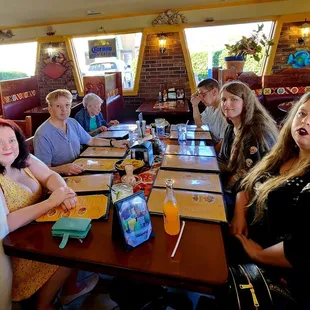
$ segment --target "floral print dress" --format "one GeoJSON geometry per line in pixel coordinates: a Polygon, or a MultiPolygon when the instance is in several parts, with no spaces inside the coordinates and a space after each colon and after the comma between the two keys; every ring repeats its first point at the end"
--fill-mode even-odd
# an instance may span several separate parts
{"type": "MultiPolygon", "coordinates": [[[[13,273],[12,298],[13,301],[19,301],[28,298],[41,288],[50,278],[58,268],[58,266],[43,263],[19,258],[15,257],[11,257],[11,261],[13,273]]],[[[10,213],[22,208],[35,204],[40,200],[42,193],[42,188],[40,185],[37,192],[32,192],[12,180],[4,175],[0,173],[0,186],[4,194],[7,206],[10,213]]],[[[39,183],[28,168],[23,169],[27,175],[39,183]]]]}

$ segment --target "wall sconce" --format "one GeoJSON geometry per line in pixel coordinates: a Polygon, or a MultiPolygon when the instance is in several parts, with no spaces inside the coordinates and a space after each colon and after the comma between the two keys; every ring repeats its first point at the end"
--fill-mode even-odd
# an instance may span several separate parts
{"type": "Polygon", "coordinates": [[[161,54],[165,53],[166,49],[166,37],[164,33],[161,33],[159,36],[159,50],[161,54]]]}
{"type": "Polygon", "coordinates": [[[301,36],[302,37],[298,38],[298,43],[301,45],[305,44],[305,40],[308,36],[310,32],[310,25],[306,22],[307,20],[305,19],[305,23],[303,23],[300,29],[301,29],[301,36]]]}

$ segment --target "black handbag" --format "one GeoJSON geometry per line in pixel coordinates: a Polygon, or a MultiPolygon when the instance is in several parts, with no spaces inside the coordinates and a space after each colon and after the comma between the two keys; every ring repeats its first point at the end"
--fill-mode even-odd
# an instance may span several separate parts
{"type": "Polygon", "coordinates": [[[273,309],[273,305],[271,293],[268,284],[259,268],[254,264],[245,264],[241,265],[231,266],[229,268],[229,309],[247,310],[256,309],[267,309],[265,310],[273,309]]]}
{"type": "Polygon", "coordinates": [[[229,267],[229,289],[228,298],[219,309],[242,310],[260,309],[258,310],[281,309],[286,310],[293,309],[297,309],[297,305],[289,289],[286,281],[275,273],[271,274],[269,270],[265,270],[252,263],[247,264],[242,264],[229,267]]]}

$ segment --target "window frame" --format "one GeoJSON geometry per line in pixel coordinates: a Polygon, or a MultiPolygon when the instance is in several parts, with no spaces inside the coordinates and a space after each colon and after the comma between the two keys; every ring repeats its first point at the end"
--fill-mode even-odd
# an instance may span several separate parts
{"type": "Polygon", "coordinates": [[[140,29],[141,30],[137,29],[126,32],[104,33],[93,33],[81,35],[77,35],[68,37],[70,41],[70,52],[72,55],[72,59],[77,69],[78,73],[75,73],[79,76],[76,80],[79,85],[78,88],[81,88],[81,92],[79,89],[79,95],[82,96],[84,95],[83,79],[79,65],[78,60],[74,52],[73,39],[77,38],[94,37],[99,37],[104,35],[109,36],[115,35],[134,34],[139,32],[142,33],[140,46],[139,53],[137,61],[137,65],[133,87],[132,89],[123,89],[123,96],[134,96],[138,95],[139,86],[141,70],[145,47],[146,38],[145,31],[140,29]]]}

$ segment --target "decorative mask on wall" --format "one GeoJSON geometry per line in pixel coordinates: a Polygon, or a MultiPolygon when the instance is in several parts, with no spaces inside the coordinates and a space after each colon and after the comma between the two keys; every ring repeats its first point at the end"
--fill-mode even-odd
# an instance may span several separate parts
{"type": "Polygon", "coordinates": [[[0,31],[0,40],[3,41],[5,39],[9,39],[13,37],[14,35],[12,32],[12,30],[7,30],[6,32],[1,30],[0,31]]]}
{"type": "Polygon", "coordinates": [[[178,12],[171,10],[167,10],[167,11],[162,13],[155,18],[152,23],[153,26],[158,25],[169,25],[182,24],[187,23],[187,18],[182,14],[178,12]]]}

